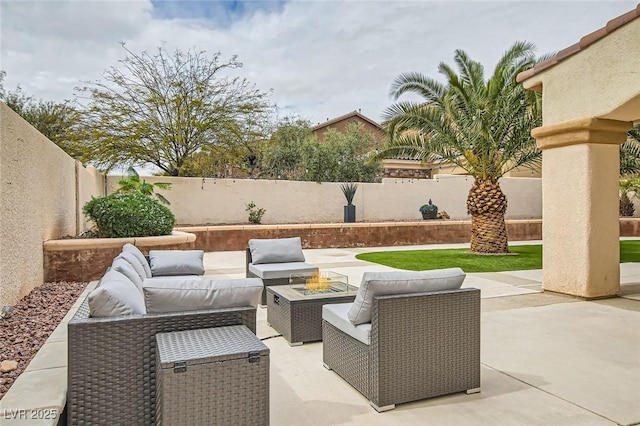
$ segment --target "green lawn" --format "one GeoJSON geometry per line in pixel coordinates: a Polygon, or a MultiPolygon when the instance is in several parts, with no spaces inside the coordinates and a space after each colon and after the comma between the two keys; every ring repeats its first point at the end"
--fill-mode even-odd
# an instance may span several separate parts
{"type": "MultiPolygon", "coordinates": [[[[357,259],[373,262],[400,269],[411,270],[425,270],[455,267],[460,267],[466,272],[493,272],[517,270],[542,269],[542,245],[521,245],[519,246],[510,246],[510,251],[516,255],[487,256],[470,254],[467,249],[457,249],[421,250],[374,252],[356,255],[357,259]]],[[[640,262],[640,240],[628,240],[620,242],[620,251],[621,263],[628,262],[640,262]]]]}

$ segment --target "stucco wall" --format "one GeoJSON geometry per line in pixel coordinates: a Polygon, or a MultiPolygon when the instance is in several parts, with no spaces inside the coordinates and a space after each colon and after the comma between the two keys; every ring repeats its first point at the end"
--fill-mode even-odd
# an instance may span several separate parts
{"type": "MultiPolygon", "coordinates": [[[[43,283],[43,241],[69,235],[75,235],[77,231],[76,162],[4,104],[0,103],[0,223],[0,305],[13,304],[35,287],[43,283]]],[[[92,190],[83,182],[83,192],[87,194],[92,190]]]]}
{"type": "Polygon", "coordinates": [[[543,123],[548,124],[584,117],[600,117],[628,121],[637,120],[637,112],[640,105],[640,90],[638,68],[640,61],[640,49],[638,45],[640,38],[640,19],[635,19],[575,54],[563,60],[558,65],[551,67],[524,81],[524,86],[528,88],[543,85],[543,123]]]}
{"type": "Polygon", "coordinates": [[[77,183],[77,205],[78,227],[78,232],[81,232],[92,227],[92,223],[86,218],[82,212],[83,206],[94,197],[105,196],[105,177],[98,170],[93,167],[84,168],[80,163],[76,163],[78,176],[77,183]]]}
{"type": "MultiPolygon", "coordinates": [[[[343,207],[346,203],[338,183],[323,183],[288,181],[151,177],[143,177],[149,182],[172,182],[172,190],[159,191],[172,203],[170,207],[176,216],[177,222],[182,225],[227,224],[248,223],[248,214],[245,210],[246,204],[252,201],[260,208],[266,209],[262,224],[284,223],[343,222],[343,207]]],[[[354,200],[358,222],[421,220],[418,208],[430,198],[441,210],[445,210],[452,219],[465,219],[469,217],[466,212],[466,197],[473,181],[472,177],[439,175],[433,179],[383,179],[382,183],[360,183],[354,200]]],[[[509,206],[507,217],[513,219],[540,218],[542,213],[540,179],[522,178],[503,178],[501,184],[508,198],[509,206]]],[[[121,176],[108,176],[109,192],[114,191],[121,176]]]]}

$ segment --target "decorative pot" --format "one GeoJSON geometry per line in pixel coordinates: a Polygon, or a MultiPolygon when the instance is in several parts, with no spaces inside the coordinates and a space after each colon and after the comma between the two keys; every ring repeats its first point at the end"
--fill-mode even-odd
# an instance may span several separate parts
{"type": "Polygon", "coordinates": [[[430,211],[422,212],[422,214],[423,220],[436,219],[437,217],[437,210],[435,211],[430,211]]]}
{"type": "Polygon", "coordinates": [[[344,206],[344,222],[347,223],[352,223],[356,222],[356,206],[352,204],[351,204],[344,206]]]}

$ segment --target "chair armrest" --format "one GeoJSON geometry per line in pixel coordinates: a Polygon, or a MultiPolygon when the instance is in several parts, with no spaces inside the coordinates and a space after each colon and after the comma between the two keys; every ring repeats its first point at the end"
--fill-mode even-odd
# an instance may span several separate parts
{"type": "MultiPolygon", "coordinates": [[[[250,248],[247,247],[245,251],[246,257],[246,273],[248,274],[249,272],[249,264],[252,263],[252,258],[250,248]]],[[[248,277],[250,275],[245,275],[248,277]]]]}

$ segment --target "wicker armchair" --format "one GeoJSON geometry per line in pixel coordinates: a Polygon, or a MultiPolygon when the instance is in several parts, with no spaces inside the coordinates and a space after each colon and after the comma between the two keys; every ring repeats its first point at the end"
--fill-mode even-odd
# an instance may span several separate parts
{"type": "Polygon", "coordinates": [[[249,307],[215,309],[174,313],[137,315],[123,317],[101,318],[90,318],[88,304],[86,299],[68,324],[68,375],[67,412],[69,425],[154,425],[156,417],[156,397],[155,374],[156,362],[155,333],[235,325],[246,325],[254,334],[256,329],[256,307],[249,307]]]}
{"type": "Polygon", "coordinates": [[[357,390],[370,400],[370,404],[379,412],[392,409],[398,404],[463,391],[474,393],[480,391],[480,290],[471,288],[457,290],[378,296],[373,299],[373,307],[369,345],[352,337],[323,319],[323,362],[326,368],[333,370],[357,390]]]}
{"type": "MultiPolygon", "coordinates": [[[[250,270],[250,267],[252,263],[252,256],[250,248],[246,248],[246,278],[258,278],[262,279],[264,287],[261,301],[261,305],[266,306],[267,304],[267,295],[266,286],[286,285],[290,283],[290,277],[291,273],[296,273],[312,275],[313,273],[318,271],[318,268],[312,265],[302,262],[297,262],[300,269],[296,270],[288,269],[295,264],[289,263],[283,263],[282,269],[276,273],[277,277],[268,277],[259,275],[250,270]]],[[[278,263],[273,265],[277,267],[278,263]]]]}

